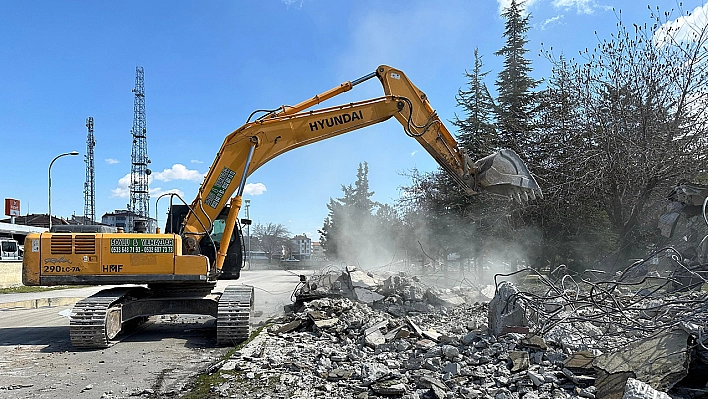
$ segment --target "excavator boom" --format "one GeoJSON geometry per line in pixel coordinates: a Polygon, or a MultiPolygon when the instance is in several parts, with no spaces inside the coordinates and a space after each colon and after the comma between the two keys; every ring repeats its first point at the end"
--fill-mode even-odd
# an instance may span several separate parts
{"type": "MultiPolygon", "coordinates": [[[[475,162],[464,153],[431,106],[426,96],[401,71],[382,64],[375,72],[351,82],[347,82],[294,106],[285,106],[237,129],[226,138],[206,177],[204,182],[184,221],[186,253],[198,253],[198,242],[202,234],[226,205],[233,193],[240,197],[246,178],[269,160],[289,150],[381,122],[394,117],[401,123],[406,134],[415,139],[469,195],[484,191],[513,198],[521,202],[541,195],[541,190],[521,159],[512,150],[503,150],[475,162]],[[308,110],[313,106],[352,89],[356,85],[375,77],[379,79],[383,87],[385,96],[360,102],[315,110],[308,110]]],[[[223,250],[217,255],[215,268],[220,270],[229,244],[223,238],[220,246],[223,250]]],[[[239,206],[232,206],[230,212],[238,212],[239,206]]]]}

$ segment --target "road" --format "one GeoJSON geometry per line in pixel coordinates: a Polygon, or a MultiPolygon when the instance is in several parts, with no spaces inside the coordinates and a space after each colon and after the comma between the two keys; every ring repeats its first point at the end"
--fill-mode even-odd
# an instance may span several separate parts
{"type": "MultiPolygon", "coordinates": [[[[0,294],[0,398],[49,398],[56,399],[154,397],[177,396],[187,388],[192,377],[200,373],[226,353],[229,349],[216,347],[215,321],[211,317],[188,315],[153,316],[148,322],[133,332],[122,337],[121,341],[104,350],[77,350],[72,348],[69,338],[69,316],[73,302],[97,291],[96,287],[53,291],[37,294],[0,294]]],[[[216,292],[230,284],[254,286],[255,290],[255,316],[251,322],[257,325],[282,314],[284,305],[290,304],[290,295],[299,280],[297,275],[312,273],[300,271],[267,270],[263,271],[244,271],[238,281],[218,281],[216,292]]]]}

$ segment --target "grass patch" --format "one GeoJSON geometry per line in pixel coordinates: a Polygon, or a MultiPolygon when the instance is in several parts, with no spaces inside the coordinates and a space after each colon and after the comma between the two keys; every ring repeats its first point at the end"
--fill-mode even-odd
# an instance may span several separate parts
{"type": "Polygon", "coordinates": [[[270,323],[265,323],[252,332],[248,339],[235,346],[226,353],[220,360],[225,360],[229,358],[236,352],[240,350],[253,340],[257,336],[261,333],[263,329],[271,325],[270,323]]]}
{"type": "Polygon", "coordinates": [[[181,399],[202,399],[219,398],[221,395],[217,392],[212,392],[210,387],[220,385],[228,380],[221,376],[221,372],[217,372],[211,375],[205,373],[198,376],[190,392],[182,396],[181,399]]]}
{"type": "MultiPolygon", "coordinates": [[[[223,371],[219,370],[211,374],[207,373],[203,373],[198,376],[194,382],[190,391],[186,394],[180,397],[182,399],[206,399],[219,398],[220,394],[217,392],[212,392],[211,388],[220,384],[222,384],[228,380],[221,375],[224,373],[234,375],[234,373],[230,371],[223,371]]],[[[252,332],[248,339],[232,348],[225,354],[215,364],[225,361],[232,357],[234,353],[240,350],[253,340],[257,336],[261,333],[264,328],[270,326],[270,323],[264,323],[264,324],[252,332]]]]}
{"type": "Polygon", "coordinates": [[[22,286],[6,288],[0,288],[0,294],[9,294],[26,293],[30,293],[50,291],[66,289],[73,288],[84,288],[89,286],[84,285],[76,286],[53,286],[49,287],[45,286],[22,286]]]}

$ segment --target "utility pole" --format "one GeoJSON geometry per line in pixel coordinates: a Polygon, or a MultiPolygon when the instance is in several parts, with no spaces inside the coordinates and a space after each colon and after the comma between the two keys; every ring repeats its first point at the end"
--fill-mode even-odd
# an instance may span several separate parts
{"type": "Polygon", "coordinates": [[[95,183],[94,160],[94,148],[96,143],[94,136],[94,121],[93,117],[89,117],[86,121],[86,125],[88,129],[87,142],[87,148],[85,157],[86,169],[86,178],[84,186],[84,197],[85,203],[84,210],[85,224],[95,224],[95,183]]]}
{"type": "Polygon", "coordinates": [[[134,94],[134,118],[131,133],[133,137],[131,164],[130,199],[129,210],[141,218],[149,219],[149,196],[148,177],[151,172],[148,168],[149,161],[147,150],[146,123],[144,79],[144,71],[143,67],[136,67],[135,88],[132,90],[134,94]]]}

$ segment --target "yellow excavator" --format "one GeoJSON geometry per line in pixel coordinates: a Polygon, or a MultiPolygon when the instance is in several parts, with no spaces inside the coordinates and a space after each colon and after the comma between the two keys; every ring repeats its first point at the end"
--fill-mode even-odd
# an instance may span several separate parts
{"type": "Polygon", "coordinates": [[[412,84],[402,71],[382,64],[376,71],[356,80],[347,82],[294,106],[282,106],[246,123],[226,137],[193,202],[189,205],[170,205],[165,233],[150,234],[136,224],[135,233],[111,233],[92,226],[76,226],[68,230],[56,229],[26,236],[23,266],[23,283],[28,286],[75,285],[119,285],[79,301],[71,311],[70,334],[73,347],[105,348],[130,324],[161,314],[201,314],[216,317],[217,343],[227,345],[247,339],[251,333],[250,318],[254,301],[252,288],[232,285],[219,292],[213,292],[217,279],[225,277],[238,278],[242,262],[243,245],[237,218],[247,177],[273,158],[290,150],[384,121],[394,116],[401,123],[406,134],[419,142],[469,195],[485,191],[523,201],[536,198],[541,190],[523,162],[512,150],[502,150],[475,162],[463,152],[429,103],[425,94],[412,84]],[[332,107],[310,110],[313,106],[347,91],[371,78],[378,78],[386,94],[381,97],[332,107]]]}

